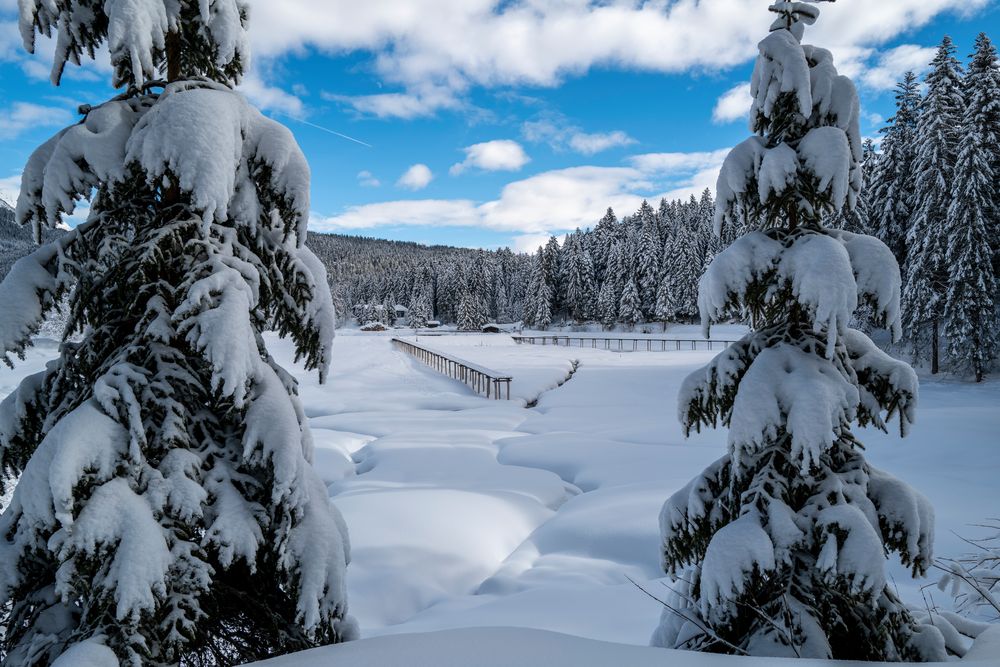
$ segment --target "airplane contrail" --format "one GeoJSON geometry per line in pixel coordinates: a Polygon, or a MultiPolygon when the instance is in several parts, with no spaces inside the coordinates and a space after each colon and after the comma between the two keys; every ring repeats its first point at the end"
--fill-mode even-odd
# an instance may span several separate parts
{"type": "Polygon", "coordinates": [[[281,112],[275,112],[292,120],[314,128],[331,134],[369,148],[374,148],[374,146],[361,140],[319,125],[281,112]]]}

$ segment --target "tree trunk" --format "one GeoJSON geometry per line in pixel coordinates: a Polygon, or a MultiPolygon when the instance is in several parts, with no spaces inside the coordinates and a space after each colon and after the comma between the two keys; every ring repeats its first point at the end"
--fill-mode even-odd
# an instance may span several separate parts
{"type": "Polygon", "coordinates": [[[931,373],[936,375],[939,371],[939,323],[937,319],[933,319],[931,324],[932,328],[931,347],[931,373]]]}
{"type": "Polygon", "coordinates": [[[166,76],[168,83],[179,80],[181,76],[181,65],[180,61],[181,43],[181,38],[180,33],[176,31],[172,31],[167,34],[165,42],[165,53],[167,68],[166,76]]]}

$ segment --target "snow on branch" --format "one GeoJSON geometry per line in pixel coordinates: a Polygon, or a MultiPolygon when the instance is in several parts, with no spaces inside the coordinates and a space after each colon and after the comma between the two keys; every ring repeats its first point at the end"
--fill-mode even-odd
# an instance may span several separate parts
{"type": "Polygon", "coordinates": [[[201,352],[212,367],[214,388],[225,397],[231,397],[238,408],[245,404],[249,384],[262,362],[250,316],[252,309],[256,307],[256,295],[242,274],[224,263],[223,259],[216,259],[205,277],[193,281],[188,288],[184,300],[174,313],[174,321],[178,330],[194,348],[201,352]]]}
{"type": "Polygon", "coordinates": [[[759,118],[771,118],[774,114],[776,105],[784,94],[794,95],[798,113],[807,118],[811,115],[813,103],[811,92],[809,64],[796,36],[786,30],[774,30],[759,43],[759,54],[751,81],[751,94],[753,98],[751,117],[755,126],[759,123],[759,118]]]}
{"type": "Polygon", "coordinates": [[[13,354],[23,358],[23,353],[32,343],[32,337],[39,329],[47,313],[58,305],[59,297],[70,286],[71,278],[65,269],[65,251],[76,241],[77,233],[73,232],[53,242],[18,260],[0,285],[0,313],[5,314],[0,320],[0,353],[8,366],[14,367],[9,355],[13,354]]]}
{"type": "Polygon", "coordinates": [[[200,212],[206,225],[232,218],[254,227],[261,222],[272,224],[271,211],[262,206],[261,195],[273,193],[271,205],[286,205],[292,212],[291,226],[300,245],[304,242],[309,210],[309,170],[307,162],[289,130],[264,116],[250,105],[243,96],[222,85],[200,82],[168,85],[153,109],[140,120],[127,144],[126,162],[138,164],[151,185],[164,178],[175,179],[180,189],[190,197],[192,206],[200,212]],[[257,181],[261,175],[264,182],[246,183],[251,178],[257,181]],[[176,141],[177,135],[186,137],[186,141],[176,141]]]}
{"type": "Polygon", "coordinates": [[[876,508],[883,539],[888,547],[898,552],[903,565],[911,567],[915,576],[923,576],[933,561],[933,544],[935,519],[933,507],[925,496],[895,477],[874,467],[869,468],[868,494],[876,508]]]}
{"type": "Polygon", "coordinates": [[[843,231],[831,231],[829,235],[840,240],[848,252],[856,283],[859,297],[867,301],[872,305],[876,318],[891,332],[894,341],[898,341],[902,336],[900,303],[901,293],[901,277],[899,267],[892,252],[885,243],[875,237],[843,231]]]}
{"type": "Polygon", "coordinates": [[[882,540],[877,528],[857,506],[846,504],[836,504],[821,510],[816,519],[822,545],[816,566],[832,585],[841,579],[849,582],[853,593],[878,594],[887,585],[884,564],[881,560],[871,558],[882,550],[882,540]]]}
{"type": "Polygon", "coordinates": [[[857,288],[849,256],[843,245],[829,236],[811,233],[800,236],[788,247],[783,250],[778,261],[778,279],[790,285],[793,297],[811,318],[814,334],[826,334],[826,357],[832,359],[835,353],[838,337],[846,328],[857,306],[857,288]]]}
{"type": "Polygon", "coordinates": [[[17,206],[17,219],[22,224],[32,223],[36,229],[45,226],[56,226],[64,215],[72,215],[79,200],[90,199],[92,191],[101,185],[122,180],[126,173],[124,162],[127,142],[135,125],[146,110],[141,97],[111,101],[90,110],[83,121],[61,131],[32,154],[22,176],[22,187],[17,206]]]}
{"type": "Polygon", "coordinates": [[[699,600],[701,617],[715,623],[724,622],[726,613],[733,613],[737,606],[736,600],[745,593],[750,576],[765,576],[776,568],[773,542],[761,526],[760,518],[751,512],[724,526],[715,533],[706,551],[700,577],[701,596],[699,600]]]}
{"type": "Polygon", "coordinates": [[[854,417],[859,400],[858,389],[825,360],[794,345],[778,344],[761,351],[742,377],[733,405],[729,439],[735,465],[739,467],[743,460],[776,440],[783,430],[791,437],[790,457],[805,475],[820,462],[820,458],[847,429],[854,417]]]}
{"type": "Polygon", "coordinates": [[[776,270],[778,259],[783,249],[783,245],[763,232],[752,232],[740,238],[714,258],[699,283],[699,307],[704,335],[709,337],[711,322],[723,319],[737,303],[743,302],[747,291],[752,285],[764,282],[767,276],[776,270]]]}
{"type": "Polygon", "coordinates": [[[886,422],[895,416],[899,418],[901,436],[907,435],[911,424],[915,421],[919,384],[915,371],[906,363],[894,358],[876,346],[864,333],[849,328],[842,339],[856,375],[860,396],[858,420],[861,425],[871,424],[883,431],[887,430],[886,422]]]}

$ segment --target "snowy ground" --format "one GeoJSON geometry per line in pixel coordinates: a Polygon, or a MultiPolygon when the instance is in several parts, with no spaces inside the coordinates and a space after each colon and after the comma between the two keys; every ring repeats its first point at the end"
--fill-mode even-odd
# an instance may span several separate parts
{"type": "MultiPolygon", "coordinates": [[[[604,641],[646,645],[661,607],[627,580],[631,578],[652,593],[665,592],[659,578],[657,514],[665,498],[723,452],[724,434],[712,431],[684,440],[675,416],[675,399],[681,379],[714,356],[711,352],[615,353],[589,349],[516,346],[508,336],[454,336],[423,338],[422,343],[514,376],[514,397],[539,400],[536,408],[524,409],[523,401],[488,401],[392,349],[386,337],[346,336],[338,338],[331,382],[323,388],[305,377],[303,396],[320,449],[320,469],[351,529],[354,557],[349,573],[350,603],[366,637],[482,626],[515,626],[547,630],[604,641]],[[575,362],[579,366],[568,383],[565,378],[575,362]]],[[[915,435],[904,441],[879,434],[865,434],[871,460],[925,491],[938,509],[938,553],[946,556],[964,551],[956,533],[969,535],[968,524],[989,516],[1000,505],[995,473],[999,468],[1000,382],[978,385],[927,382],[915,435]]],[[[902,566],[891,569],[901,592],[913,603],[923,603],[919,585],[911,582],[902,566]]]]}
{"type": "MultiPolygon", "coordinates": [[[[541,664],[665,664],[662,650],[602,644],[608,642],[645,646],[658,618],[661,607],[628,580],[655,594],[666,593],[660,578],[657,515],[663,500],[723,452],[724,433],[710,431],[685,440],[676,421],[676,393],[685,375],[711,358],[715,352],[617,353],[589,349],[516,346],[508,336],[452,336],[421,339],[429,345],[513,376],[515,401],[488,401],[393,349],[387,336],[340,335],[329,384],[319,387],[314,376],[301,373],[303,398],[317,445],[317,467],[350,528],[354,554],[348,577],[351,610],[369,641],[274,661],[275,666],[333,664],[527,664],[524,655],[538,656],[541,664]],[[507,627],[550,631],[598,641],[586,642],[556,634],[495,629],[507,627]],[[490,660],[462,661],[462,654],[477,649],[490,660]],[[442,642],[455,651],[447,661],[437,652],[442,642]]],[[[948,557],[966,550],[958,536],[975,534],[968,525],[997,513],[1000,501],[997,473],[1000,468],[1000,381],[978,385],[927,380],[923,386],[918,423],[909,439],[864,433],[870,460],[924,491],[938,510],[937,554],[948,557]]],[[[40,368],[54,347],[38,349],[16,372],[0,371],[0,394],[11,390],[20,376],[40,368]]],[[[904,598],[922,605],[921,588],[896,564],[891,571],[904,598]]],[[[717,665],[706,657],[677,653],[670,664],[717,665]]],[[[291,368],[288,345],[271,338],[277,358],[291,368]]],[[[778,663],[736,660],[732,667],[761,667],[778,663]]],[[[947,602],[934,588],[937,603],[947,602]]],[[[999,647],[989,657],[1000,661],[999,647]]]]}

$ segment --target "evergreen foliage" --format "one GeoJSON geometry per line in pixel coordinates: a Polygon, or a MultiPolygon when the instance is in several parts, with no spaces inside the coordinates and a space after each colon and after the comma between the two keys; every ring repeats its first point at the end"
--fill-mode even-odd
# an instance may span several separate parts
{"type": "Polygon", "coordinates": [[[730,152],[720,174],[717,225],[757,218],[764,228],[745,235],[715,258],[701,282],[699,303],[705,328],[739,306],[753,313],[758,328],[685,381],[679,398],[680,418],[687,431],[721,423],[729,428],[729,452],[666,502],[661,513],[664,567],[678,582],[653,643],[666,646],[736,654],[870,660],[945,659],[944,641],[936,627],[920,625],[896,596],[885,574],[885,555],[892,550],[919,575],[930,565],[934,515],[927,501],[903,483],[867,464],[851,424],[884,428],[886,418],[897,415],[904,433],[914,414],[917,380],[911,368],[881,352],[865,335],[846,326],[859,301],[869,301],[877,318],[898,337],[900,278],[890,250],[877,239],[823,227],[820,221],[841,208],[855,205],[860,186],[859,104],[852,82],[836,73],[829,51],[800,43],[805,25],[814,23],[819,12],[810,4],[781,2],[770,7],[779,17],[762,43],[752,82],[754,136],[730,152]]]}
{"type": "Polygon", "coordinates": [[[928,349],[932,374],[939,371],[939,335],[948,281],[948,268],[945,263],[947,248],[945,230],[947,226],[964,104],[960,64],[954,56],[955,48],[950,38],[945,37],[939,47],[926,80],[928,91],[921,104],[916,134],[916,148],[913,169],[916,191],[913,213],[907,233],[907,250],[903,299],[906,331],[918,354],[928,349]]]}
{"type": "Polygon", "coordinates": [[[915,189],[912,169],[915,158],[917,125],[920,101],[919,81],[913,72],[906,72],[903,79],[896,87],[896,112],[883,132],[881,152],[871,171],[871,201],[870,205],[871,225],[874,234],[889,246],[900,265],[905,266],[907,254],[907,234],[915,203],[915,189]]]}
{"type": "Polygon", "coordinates": [[[980,382],[1000,351],[1000,323],[997,316],[998,298],[1000,291],[993,262],[993,236],[1000,227],[997,223],[1000,213],[997,181],[1000,176],[994,170],[1000,156],[1000,69],[995,48],[985,34],[981,34],[965,80],[966,106],[960,129],[960,140],[948,212],[943,231],[946,244],[944,262],[949,274],[943,312],[949,356],[958,372],[971,374],[980,382]]]}
{"type": "Polygon", "coordinates": [[[639,292],[634,278],[629,278],[625,283],[620,299],[619,310],[619,319],[628,326],[633,327],[643,319],[639,292]]]}
{"type": "Polygon", "coordinates": [[[348,615],[344,580],[349,550],[345,525],[310,463],[312,442],[294,379],[269,356],[261,333],[271,328],[292,339],[305,365],[325,378],[335,321],[324,267],[304,244],[309,213],[308,165],[288,130],[258,113],[233,88],[247,64],[246,5],[238,0],[108,3],[39,3],[21,0],[21,31],[30,50],[37,31],[59,33],[53,78],[57,83],[65,66],[108,45],[120,97],[83,111],[81,122],[60,132],[33,154],[24,173],[16,214],[39,235],[93,193],[88,221],[17,262],[0,287],[0,343],[5,357],[22,354],[45,315],[68,293],[71,332],[57,361],[25,382],[0,405],[0,476],[20,479],[0,519],[0,649],[9,665],[49,664],[70,650],[100,654],[108,663],[217,665],[236,664],[353,638],[357,629],[348,615]]]}

